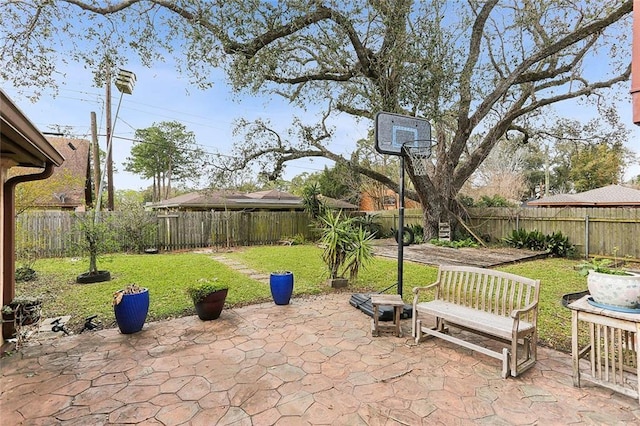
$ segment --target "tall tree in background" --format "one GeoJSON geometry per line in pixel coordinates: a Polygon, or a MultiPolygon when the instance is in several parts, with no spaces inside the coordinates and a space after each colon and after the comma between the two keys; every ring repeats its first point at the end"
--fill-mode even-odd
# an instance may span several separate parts
{"type": "Polygon", "coordinates": [[[18,86],[53,85],[57,59],[93,62],[108,47],[120,46],[122,55],[136,53],[145,65],[174,52],[180,69],[198,85],[206,88],[214,82],[209,68],[223,66],[235,89],[249,93],[261,92],[284,97],[302,110],[311,106],[325,110],[317,123],[294,119],[287,138],[268,131],[238,144],[231,163],[226,156],[218,165],[232,171],[256,164],[275,179],[288,161],[306,157],[323,157],[348,164],[357,171],[397,191],[398,180],[365,167],[329,148],[333,133],[329,120],[340,113],[371,120],[378,110],[426,117],[432,122],[437,143],[428,175],[416,175],[409,161],[406,169],[415,189],[406,194],[423,204],[426,238],[435,233],[438,223],[458,214],[457,193],[505,134],[524,131],[527,118],[562,100],[589,96],[602,102],[602,90],[628,80],[630,73],[629,32],[633,0],[613,1],[591,0],[513,0],[351,1],[335,2],[284,0],[279,2],[251,0],[203,1],[125,0],[103,3],[79,0],[61,0],[54,2],[6,2],[0,6],[0,76],[18,86]]]}
{"type": "Polygon", "coordinates": [[[624,142],[629,138],[629,131],[620,122],[617,112],[613,110],[604,110],[599,118],[590,120],[584,123],[574,120],[559,118],[550,123],[543,121],[530,128],[526,144],[521,145],[529,151],[524,170],[531,194],[537,186],[544,188],[544,193],[555,194],[575,191],[579,192],[608,185],[621,183],[626,167],[636,159],[631,151],[625,147],[624,142]]]}
{"type": "Polygon", "coordinates": [[[612,184],[616,184],[620,183],[622,158],[622,151],[605,143],[601,143],[596,145],[589,145],[578,150],[571,158],[571,169],[569,175],[574,184],[575,192],[581,192],[612,184]]]}
{"type": "Polygon", "coordinates": [[[183,124],[176,122],[161,122],[148,128],[136,130],[135,137],[140,141],[132,147],[131,154],[124,163],[125,170],[137,174],[146,179],[153,179],[153,202],[166,199],[171,195],[172,182],[183,182],[198,178],[203,164],[203,151],[196,146],[194,132],[189,132],[183,124]]]}

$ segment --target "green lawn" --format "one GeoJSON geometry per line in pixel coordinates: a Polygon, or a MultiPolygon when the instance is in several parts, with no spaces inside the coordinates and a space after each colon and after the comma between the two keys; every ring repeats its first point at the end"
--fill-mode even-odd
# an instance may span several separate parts
{"type": "MultiPolygon", "coordinates": [[[[39,276],[37,281],[17,284],[17,294],[41,294],[44,299],[44,314],[48,317],[72,315],[71,329],[77,328],[85,316],[97,314],[105,325],[113,324],[112,293],[131,282],[149,288],[151,299],[149,321],[195,314],[193,307],[184,292],[184,286],[201,278],[216,278],[230,285],[227,303],[230,307],[271,300],[269,287],[214,261],[211,254],[191,253],[172,253],[152,255],[115,255],[99,261],[99,267],[112,272],[111,282],[92,284],[75,284],[75,276],[87,270],[88,260],[66,259],[39,259],[35,266],[39,276]]],[[[578,261],[562,259],[544,259],[507,266],[498,269],[542,280],[539,314],[539,337],[544,344],[566,351],[570,349],[570,311],[560,304],[562,294],[586,289],[586,279],[573,270],[578,261]]],[[[224,254],[228,258],[235,259],[258,271],[265,273],[280,270],[291,270],[295,276],[294,295],[316,294],[334,291],[326,285],[327,273],[320,258],[321,250],[313,245],[297,246],[267,246],[247,248],[224,254]]],[[[376,258],[369,267],[362,271],[357,282],[350,285],[347,292],[379,291],[395,283],[397,275],[397,262],[392,259],[376,258]]],[[[403,293],[404,301],[411,304],[413,286],[429,284],[435,280],[437,268],[405,261],[403,293]]]]}

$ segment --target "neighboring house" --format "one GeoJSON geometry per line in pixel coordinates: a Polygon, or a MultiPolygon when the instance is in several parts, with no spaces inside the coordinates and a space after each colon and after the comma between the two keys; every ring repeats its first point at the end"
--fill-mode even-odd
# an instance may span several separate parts
{"type": "MultiPolygon", "coordinates": [[[[284,191],[272,190],[249,193],[241,193],[229,191],[201,191],[189,193],[153,204],[149,207],[155,210],[180,211],[200,211],[221,210],[244,211],[304,211],[303,199],[284,191]]],[[[357,210],[357,206],[343,201],[321,196],[322,201],[332,208],[350,210],[357,210]]]]}
{"type": "MultiPolygon", "coordinates": [[[[16,185],[26,182],[45,179],[52,175],[54,168],[63,164],[64,158],[45,138],[0,88],[0,184],[0,256],[1,260],[0,267],[0,306],[9,303],[15,296],[15,194],[16,185]],[[33,168],[35,173],[9,177],[9,173],[23,168],[33,168]]],[[[0,337],[0,344],[4,342],[0,337]]]]}
{"type": "MultiPolygon", "coordinates": [[[[376,196],[369,193],[362,193],[359,208],[362,211],[369,212],[383,210],[398,210],[400,198],[398,194],[392,190],[387,188],[380,194],[376,196]]],[[[422,208],[419,203],[405,197],[405,208],[422,208]]]]}
{"type": "Polygon", "coordinates": [[[640,207],[640,190],[635,189],[618,185],[610,185],[604,187],[574,194],[560,194],[546,197],[536,200],[527,202],[527,206],[542,207],[636,207],[640,207]]]}
{"type": "MultiPolygon", "coordinates": [[[[62,210],[85,211],[87,206],[92,204],[91,176],[90,163],[90,144],[88,140],[63,137],[47,137],[48,142],[66,159],[62,166],[56,167],[51,177],[46,181],[35,184],[26,184],[20,187],[16,201],[18,210],[32,209],[45,210],[62,210]]],[[[34,169],[26,168],[22,170],[11,171],[10,176],[34,173],[34,169]]]]}

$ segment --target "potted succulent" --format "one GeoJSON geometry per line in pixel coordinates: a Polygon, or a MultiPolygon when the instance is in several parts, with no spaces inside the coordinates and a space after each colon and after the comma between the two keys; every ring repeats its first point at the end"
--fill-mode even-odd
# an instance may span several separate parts
{"type": "Polygon", "coordinates": [[[364,267],[373,257],[373,251],[371,241],[374,236],[356,223],[354,218],[342,218],[342,212],[334,213],[328,209],[319,217],[321,237],[320,242],[324,249],[322,258],[329,270],[329,285],[335,288],[344,287],[351,281],[356,279],[360,268],[364,267]],[[344,277],[348,272],[349,280],[344,277]]]}
{"type": "Polygon", "coordinates": [[[123,289],[116,291],[113,296],[113,302],[115,318],[121,333],[126,334],[136,333],[142,329],[148,313],[149,305],[149,292],[147,288],[140,287],[136,284],[130,284],[123,289]]]}
{"type": "Polygon", "coordinates": [[[204,321],[213,320],[217,319],[221,314],[228,292],[228,285],[220,283],[217,279],[210,280],[208,279],[201,279],[196,282],[188,286],[185,291],[194,304],[196,312],[199,318],[204,321]]]}
{"type": "Polygon", "coordinates": [[[590,262],[586,262],[579,265],[581,275],[586,275],[588,288],[592,298],[597,303],[628,309],[637,309],[640,302],[640,274],[630,272],[614,266],[614,262],[608,259],[600,259],[594,258],[590,262]]]}
{"type": "Polygon", "coordinates": [[[270,289],[275,304],[280,305],[285,305],[289,304],[294,285],[294,274],[290,271],[275,271],[270,274],[270,289]]]}

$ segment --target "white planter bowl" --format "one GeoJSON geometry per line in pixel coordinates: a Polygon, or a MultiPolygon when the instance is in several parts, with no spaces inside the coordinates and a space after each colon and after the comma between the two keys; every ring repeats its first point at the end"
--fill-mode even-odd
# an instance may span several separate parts
{"type": "Polygon", "coordinates": [[[589,291],[594,301],[603,304],[629,308],[637,308],[640,301],[640,275],[636,274],[628,275],[618,275],[606,274],[593,271],[589,271],[587,282],[589,291]]]}

